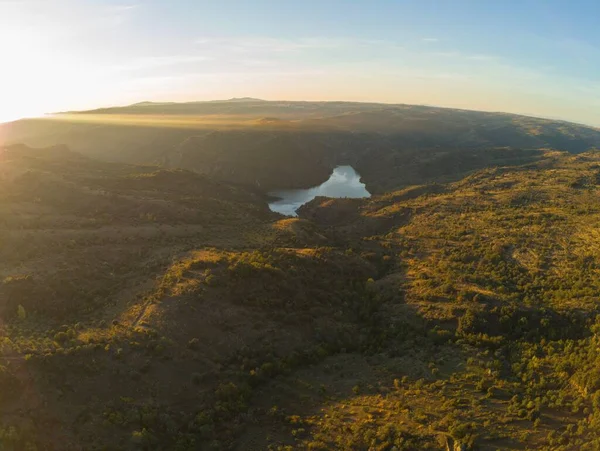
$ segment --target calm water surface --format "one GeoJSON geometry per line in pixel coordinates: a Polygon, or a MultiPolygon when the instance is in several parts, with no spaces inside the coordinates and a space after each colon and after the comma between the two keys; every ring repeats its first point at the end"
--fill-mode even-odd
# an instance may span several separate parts
{"type": "Polygon", "coordinates": [[[279,199],[273,202],[269,203],[269,207],[272,211],[289,216],[297,216],[297,209],[319,196],[334,198],[365,198],[371,196],[364,184],[360,182],[360,175],[350,166],[337,166],[328,180],[320,185],[307,189],[287,190],[275,191],[268,194],[279,199]]]}

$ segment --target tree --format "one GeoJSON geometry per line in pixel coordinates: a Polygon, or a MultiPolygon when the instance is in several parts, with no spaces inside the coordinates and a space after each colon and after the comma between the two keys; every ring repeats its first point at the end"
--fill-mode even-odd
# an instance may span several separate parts
{"type": "Polygon", "coordinates": [[[19,304],[17,308],[17,314],[19,319],[21,320],[25,320],[27,316],[25,308],[20,304],[19,304]]]}

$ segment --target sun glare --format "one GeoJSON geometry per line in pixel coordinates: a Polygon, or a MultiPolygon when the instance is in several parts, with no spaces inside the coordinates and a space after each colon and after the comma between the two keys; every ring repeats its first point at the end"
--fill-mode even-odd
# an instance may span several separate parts
{"type": "Polygon", "coordinates": [[[41,85],[41,80],[48,76],[52,69],[44,66],[48,58],[39,53],[40,44],[36,42],[36,34],[29,30],[21,30],[14,28],[1,28],[0,33],[0,63],[2,67],[0,74],[0,121],[4,122],[26,116],[33,116],[42,114],[44,110],[45,96],[37,87],[41,85]]]}
{"type": "Polygon", "coordinates": [[[101,88],[96,81],[93,73],[80,63],[76,65],[68,56],[68,49],[62,48],[60,53],[45,43],[43,32],[29,28],[0,28],[0,35],[0,105],[0,123],[26,117],[40,116],[46,113],[64,110],[70,106],[86,108],[87,104],[81,104],[81,100],[86,92],[100,92],[101,88]]]}

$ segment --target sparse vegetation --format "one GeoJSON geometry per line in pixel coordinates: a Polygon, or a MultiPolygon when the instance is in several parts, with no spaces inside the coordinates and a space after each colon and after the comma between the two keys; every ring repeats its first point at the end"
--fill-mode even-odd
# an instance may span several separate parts
{"type": "MultiPolygon", "coordinates": [[[[61,148],[38,150],[21,147],[3,152],[0,188],[1,323],[0,328],[1,443],[6,449],[398,449],[552,449],[594,449],[600,441],[600,339],[598,226],[600,213],[597,203],[599,155],[592,151],[576,155],[550,150],[495,150],[447,169],[445,156],[430,156],[416,186],[407,186],[382,172],[390,191],[366,200],[316,200],[302,208],[300,219],[283,219],[267,210],[265,195],[256,189],[183,170],[98,162],[61,148]]],[[[518,130],[525,130],[529,119],[519,119],[518,130]]]]}

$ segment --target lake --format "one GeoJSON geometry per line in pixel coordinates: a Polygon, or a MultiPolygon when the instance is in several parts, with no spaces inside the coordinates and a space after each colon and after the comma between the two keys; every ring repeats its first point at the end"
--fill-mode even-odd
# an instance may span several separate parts
{"type": "Polygon", "coordinates": [[[285,190],[271,192],[268,194],[279,199],[269,204],[269,208],[273,211],[288,216],[297,216],[297,210],[303,205],[309,202],[318,196],[322,196],[332,198],[364,198],[372,196],[367,190],[365,184],[360,182],[360,175],[356,172],[352,166],[339,166],[334,169],[329,179],[320,185],[307,189],[285,190]]]}

